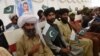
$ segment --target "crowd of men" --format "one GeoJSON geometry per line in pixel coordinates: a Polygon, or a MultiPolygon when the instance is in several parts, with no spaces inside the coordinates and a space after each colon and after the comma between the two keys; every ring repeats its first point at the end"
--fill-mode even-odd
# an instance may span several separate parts
{"type": "Polygon", "coordinates": [[[32,14],[27,13],[19,17],[18,18],[17,14],[11,14],[9,17],[11,21],[5,28],[1,19],[0,22],[0,55],[3,56],[99,56],[100,48],[100,7],[90,9],[86,7],[81,10],[79,10],[76,12],[78,13],[72,12],[66,8],[61,8],[57,10],[56,11],[54,7],[49,7],[51,8],[48,8],[43,11],[44,10],[39,10],[37,13],[37,14],[39,17],[39,19],[38,19],[32,14]],[[15,47],[16,51],[15,49],[16,54],[13,53],[12,48],[7,44],[9,43],[3,43],[8,41],[4,40],[6,41],[3,41],[4,34],[3,33],[7,31],[12,31],[10,30],[16,31],[16,29],[19,29],[23,31],[23,34],[21,35],[19,40],[17,40],[15,47]]]}

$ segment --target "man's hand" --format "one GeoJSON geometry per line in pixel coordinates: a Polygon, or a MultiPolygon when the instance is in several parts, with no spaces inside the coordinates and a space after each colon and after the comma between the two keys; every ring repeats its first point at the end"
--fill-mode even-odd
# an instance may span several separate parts
{"type": "Polygon", "coordinates": [[[61,52],[65,53],[69,53],[70,51],[70,47],[66,47],[68,48],[61,48],[61,52]]]}
{"type": "Polygon", "coordinates": [[[35,53],[39,50],[40,47],[40,44],[35,44],[37,45],[33,45],[32,50],[29,52],[29,56],[33,56],[31,55],[35,53]]]}

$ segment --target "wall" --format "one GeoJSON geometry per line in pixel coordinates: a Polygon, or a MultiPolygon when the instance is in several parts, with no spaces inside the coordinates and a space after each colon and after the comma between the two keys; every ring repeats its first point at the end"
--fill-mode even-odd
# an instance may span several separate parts
{"type": "MultiPolygon", "coordinates": [[[[47,5],[49,7],[55,7],[55,9],[64,8],[72,8],[73,11],[75,11],[75,7],[79,7],[77,8],[82,9],[84,5],[85,6],[90,7],[95,5],[93,3],[95,2],[92,0],[33,0],[32,4],[33,2],[33,11],[35,16],[38,17],[37,15],[37,11],[40,9],[42,9],[42,5],[47,5]],[[36,1],[41,1],[39,2],[36,1]],[[92,2],[91,3],[91,1],[92,1],[92,2]]],[[[8,19],[9,14],[3,14],[3,9],[7,6],[13,4],[15,5],[15,0],[0,0],[0,18],[3,20],[4,24],[5,25],[6,25],[10,22],[9,17],[8,19]]],[[[16,10],[15,11],[16,13],[16,10]]]]}

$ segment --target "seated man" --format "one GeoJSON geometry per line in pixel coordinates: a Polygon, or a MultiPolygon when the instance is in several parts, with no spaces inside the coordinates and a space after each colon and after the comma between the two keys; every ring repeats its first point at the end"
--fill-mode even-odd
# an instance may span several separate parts
{"type": "MultiPolygon", "coordinates": [[[[82,29],[82,26],[78,23],[74,21],[74,16],[76,15],[72,13],[71,15],[70,13],[70,17],[71,21],[70,23],[71,25],[74,29],[80,36],[81,37],[83,38],[79,39],[83,42],[82,40],[85,39],[84,42],[87,38],[88,39],[92,40],[93,44],[93,56],[98,56],[100,46],[99,45],[100,41],[98,37],[94,35],[96,34],[92,32],[87,31],[89,32],[86,31],[89,29],[84,30],[84,28],[82,29]],[[82,31],[83,29],[84,31],[84,33],[82,33],[82,31]]],[[[80,23],[81,23],[81,22],[80,21],[80,23]]],[[[91,29],[91,28],[90,27],[90,29],[91,29]]]]}
{"type": "Polygon", "coordinates": [[[16,44],[17,52],[17,56],[26,56],[24,55],[31,56],[53,56],[53,54],[49,48],[47,48],[47,46],[43,44],[44,43],[40,40],[40,36],[37,34],[36,27],[35,27],[37,23],[37,19],[34,17],[32,16],[34,15],[24,15],[20,17],[18,21],[18,26],[21,27],[24,32],[23,36],[21,37],[19,41],[18,40],[16,44]]]}
{"type": "Polygon", "coordinates": [[[55,23],[54,25],[55,17],[55,9],[51,7],[51,8],[46,9],[44,12],[45,17],[46,17],[47,22],[46,25],[48,25],[44,27],[43,32],[44,38],[47,44],[53,52],[55,55],[56,56],[68,56],[66,55],[75,56],[82,56],[83,54],[82,53],[83,49],[79,47],[77,47],[76,51],[75,51],[72,50],[75,48],[71,47],[71,50],[69,44],[66,42],[65,41],[61,36],[60,32],[57,25],[55,23]],[[79,49],[81,51],[77,52],[79,49]],[[47,29],[48,28],[49,28],[48,31],[47,29]],[[47,31],[47,32],[46,33],[46,29],[47,31]],[[49,27],[47,26],[51,26],[49,27]],[[77,54],[76,55],[76,53],[77,53],[77,54]]]}
{"type": "Polygon", "coordinates": [[[72,46],[77,46],[77,47],[79,46],[82,47],[84,50],[83,50],[84,52],[83,52],[83,56],[94,56],[92,55],[93,53],[92,53],[92,41],[88,39],[82,39],[80,40],[79,39],[75,41],[73,40],[72,42],[71,39],[70,39],[71,33],[73,31],[73,28],[70,25],[68,21],[68,13],[69,13],[69,10],[65,8],[62,9],[60,9],[60,15],[61,17],[60,17],[61,20],[59,22],[55,22],[58,26],[60,30],[61,34],[62,37],[66,40],[66,42],[69,42],[72,46]],[[78,42],[77,41],[78,41],[78,42]],[[76,44],[75,44],[76,43],[76,44]],[[75,44],[75,45],[74,45],[75,44]]]}

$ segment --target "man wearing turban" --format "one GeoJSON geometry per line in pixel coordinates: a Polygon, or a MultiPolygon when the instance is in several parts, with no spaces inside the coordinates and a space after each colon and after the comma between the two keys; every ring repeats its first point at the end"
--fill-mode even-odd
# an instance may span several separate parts
{"type": "Polygon", "coordinates": [[[29,56],[53,56],[53,55],[50,49],[45,45],[43,43],[40,39],[40,37],[36,30],[37,20],[34,16],[29,14],[30,15],[26,14],[28,15],[24,15],[19,18],[18,23],[18,27],[19,25],[20,29],[21,27],[24,33],[20,39],[21,40],[18,40],[16,44],[17,52],[17,56],[26,56],[24,55],[29,56]]]}

